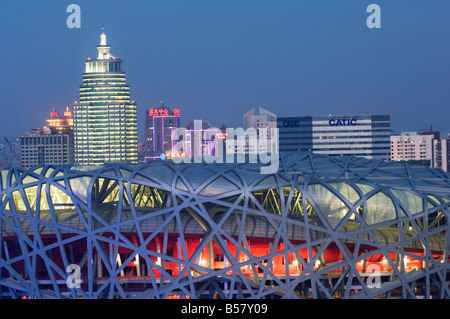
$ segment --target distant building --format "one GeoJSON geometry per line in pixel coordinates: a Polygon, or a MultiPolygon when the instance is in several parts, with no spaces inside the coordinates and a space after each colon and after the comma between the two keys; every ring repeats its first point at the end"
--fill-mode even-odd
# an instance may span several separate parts
{"type": "Polygon", "coordinates": [[[412,132],[403,132],[399,135],[391,135],[391,161],[408,161],[419,165],[442,169],[448,173],[450,169],[450,138],[441,138],[440,132],[431,130],[430,131],[412,132]]]}
{"type": "Polygon", "coordinates": [[[280,152],[312,152],[318,154],[323,154],[339,156],[356,156],[371,159],[390,160],[390,115],[348,115],[336,116],[330,115],[328,116],[319,116],[285,117],[277,119],[279,131],[279,144],[280,152]]]}
{"type": "Polygon", "coordinates": [[[312,116],[298,116],[296,117],[282,117],[277,118],[277,126],[279,130],[279,152],[312,152],[313,146],[313,131],[312,116]]]}
{"type": "Polygon", "coordinates": [[[83,82],[79,89],[80,101],[74,104],[74,150],[75,162],[88,165],[102,164],[108,162],[126,162],[137,163],[138,159],[137,105],[130,98],[130,89],[126,81],[126,76],[122,68],[122,61],[110,53],[110,47],[106,42],[106,35],[102,32],[100,44],[97,48],[98,54],[96,59],[88,58],[85,64],[85,71],[83,75],[83,82]]]}
{"type": "Polygon", "coordinates": [[[73,123],[72,114],[67,108],[62,117],[53,109],[47,122],[49,126],[42,129],[33,128],[25,135],[20,137],[20,159],[22,167],[26,169],[36,166],[51,164],[59,165],[73,163],[74,159],[73,152],[73,123]]]}
{"type": "Polygon", "coordinates": [[[435,168],[440,168],[446,172],[450,172],[450,135],[448,138],[444,139],[445,138],[434,139],[433,142],[433,161],[432,166],[435,168]]]}
{"type": "Polygon", "coordinates": [[[164,101],[161,101],[161,105],[156,108],[152,108],[147,110],[145,126],[145,150],[148,155],[154,156],[158,156],[171,150],[172,148],[171,135],[173,129],[180,127],[180,110],[176,108],[164,106],[164,101]]]}
{"type": "Polygon", "coordinates": [[[258,154],[270,152],[278,152],[278,148],[273,146],[271,142],[279,142],[272,139],[277,139],[278,135],[272,136],[273,129],[277,129],[277,115],[261,107],[257,108],[253,108],[243,116],[243,125],[244,130],[255,129],[258,143],[254,145],[247,140],[247,142],[244,147],[241,147],[235,143],[235,150],[237,154],[243,152],[247,154],[258,154]]]}
{"type": "Polygon", "coordinates": [[[399,135],[392,135],[390,139],[391,139],[391,161],[415,161],[423,164],[427,166],[431,166],[433,159],[433,145],[434,135],[429,134],[425,135],[421,134],[417,132],[403,132],[399,135]]]}

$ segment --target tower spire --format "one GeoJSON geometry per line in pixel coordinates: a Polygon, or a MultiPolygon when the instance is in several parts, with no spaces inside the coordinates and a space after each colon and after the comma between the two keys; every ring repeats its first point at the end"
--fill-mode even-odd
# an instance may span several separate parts
{"type": "Polygon", "coordinates": [[[98,52],[98,59],[109,59],[114,57],[109,53],[110,47],[111,46],[107,45],[106,39],[106,35],[104,31],[103,31],[100,36],[100,44],[101,45],[97,46],[98,52]]]}
{"type": "Polygon", "coordinates": [[[101,42],[100,40],[100,44],[101,46],[105,46],[107,45],[106,40],[106,35],[104,31],[103,31],[100,36],[101,42]]]}

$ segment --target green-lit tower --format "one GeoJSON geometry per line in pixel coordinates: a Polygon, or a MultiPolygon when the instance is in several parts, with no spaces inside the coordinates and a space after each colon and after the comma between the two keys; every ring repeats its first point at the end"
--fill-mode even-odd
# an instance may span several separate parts
{"type": "Polygon", "coordinates": [[[107,45],[105,32],[100,35],[100,44],[97,48],[99,53],[96,59],[87,58],[85,65],[85,71],[83,75],[83,83],[79,88],[80,96],[79,103],[75,102],[74,107],[74,158],[77,163],[89,165],[102,164],[108,162],[130,162],[134,163],[138,161],[137,138],[137,106],[134,101],[130,101],[130,89],[127,83],[125,74],[122,70],[122,61],[109,53],[111,47],[107,45]]]}

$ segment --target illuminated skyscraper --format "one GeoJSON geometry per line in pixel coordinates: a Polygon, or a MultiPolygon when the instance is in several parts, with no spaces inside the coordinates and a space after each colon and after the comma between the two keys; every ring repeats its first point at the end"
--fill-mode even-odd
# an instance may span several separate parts
{"type": "Polygon", "coordinates": [[[130,101],[130,91],[125,74],[122,70],[122,61],[110,53],[110,47],[106,42],[106,35],[102,32],[100,44],[97,48],[99,53],[96,59],[88,58],[85,64],[85,71],[83,75],[83,83],[80,87],[80,101],[74,103],[74,152],[75,162],[88,165],[110,162],[137,162],[137,106],[134,101],[130,101]]]}

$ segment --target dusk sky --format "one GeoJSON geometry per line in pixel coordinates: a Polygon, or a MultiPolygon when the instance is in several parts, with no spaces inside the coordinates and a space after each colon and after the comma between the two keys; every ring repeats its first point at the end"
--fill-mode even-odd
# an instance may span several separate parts
{"type": "Polygon", "coordinates": [[[450,132],[450,0],[371,1],[353,0],[276,0],[266,1],[246,0],[120,1],[114,0],[104,1],[56,0],[50,1],[0,0],[0,137],[17,138],[33,127],[42,128],[53,107],[60,112],[77,100],[87,57],[95,57],[103,27],[113,55],[122,59],[132,97],[139,109],[139,136],[142,137],[145,110],[159,105],[162,93],[166,104],[180,109],[183,126],[193,119],[208,120],[214,126],[242,127],[242,115],[254,107],[262,107],[280,116],[391,114],[391,128],[397,132],[432,128],[444,132],[450,132]],[[67,6],[73,2],[81,7],[81,29],[71,29],[66,26],[67,6]],[[366,7],[373,2],[381,7],[381,29],[368,29],[366,7]]]}

